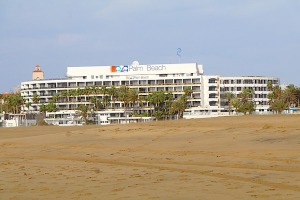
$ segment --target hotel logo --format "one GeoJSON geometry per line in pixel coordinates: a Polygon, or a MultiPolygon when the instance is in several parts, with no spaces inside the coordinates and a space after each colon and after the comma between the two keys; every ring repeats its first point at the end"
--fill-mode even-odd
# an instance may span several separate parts
{"type": "Polygon", "coordinates": [[[128,72],[128,66],[111,66],[111,72],[128,72]]]}
{"type": "Polygon", "coordinates": [[[166,71],[166,66],[164,65],[149,65],[145,66],[145,68],[142,66],[129,66],[125,65],[123,66],[111,66],[111,72],[116,73],[130,72],[134,72],[153,71],[166,71]]]}

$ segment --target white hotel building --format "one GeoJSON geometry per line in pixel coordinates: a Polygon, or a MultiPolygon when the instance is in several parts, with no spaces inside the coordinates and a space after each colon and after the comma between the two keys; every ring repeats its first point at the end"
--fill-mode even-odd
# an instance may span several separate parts
{"type": "MultiPolygon", "coordinates": [[[[104,86],[108,88],[112,86],[118,87],[125,85],[131,88],[136,88],[139,92],[139,96],[146,96],[150,93],[156,91],[161,91],[172,92],[174,98],[178,98],[184,94],[183,89],[188,86],[194,91],[188,99],[189,107],[186,112],[197,113],[216,113],[220,114],[227,109],[222,98],[225,92],[230,91],[237,94],[245,88],[252,88],[255,92],[255,101],[257,105],[256,110],[259,112],[267,112],[268,108],[267,89],[267,82],[271,81],[274,84],[279,84],[279,79],[274,77],[259,77],[254,76],[238,77],[223,77],[216,75],[203,75],[203,65],[195,63],[167,64],[156,64],[142,65],[135,61],[130,65],[118,66],[99,66],[67,67],[67,77],[58,79],[44,79],[43,74],[38,65],[33,73],[33,80],[27,81],[21,83],[21,94],[27,101],[32,103],[30,109],[37,111],[41,104],[46,104],[53,99],[53,94],[61,94],[62,92],[94,85],[99,87],[104,86]],[[32,98],[35,93],[39,96],[40,102],[34,105],[32,98]]],[[[58,102],[56,105],[59,110],[74,110],[81,104],[90,105],[90,95],[83,95],[75,97],[73,95],[68,102],[58,102]]],[[[118,101],[114,102],[110,101],[110,108],[113,102],[118,109],[123,107],[122,102],[118,101]]],[[[151,109],[151,107],[138,108],[142,111],[151,109]]],[[[101,94],[96,95],[100,99],[104,96],[101,94]]]]}

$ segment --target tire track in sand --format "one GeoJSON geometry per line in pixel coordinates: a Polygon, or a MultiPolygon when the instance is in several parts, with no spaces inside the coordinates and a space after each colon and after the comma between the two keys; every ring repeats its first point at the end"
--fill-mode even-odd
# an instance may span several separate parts
{"type": "MultiPolygon", "coordinates": [[[[291,185],[283,183],[277,183],[256,178],[250,178],[233,175],[230,175],[222,173],[214,172],[210,170],[189,169],[185,168],[168,166],[164,166],[168,163],[163,163],[151,164],[143,162],[134,162],[136,161],[128,162],[115,159],[92,158],[65,157],[51,156],[42,155],[44,156],[36,156],[30,156],[30,158],[38,159],[45,160],[43,159],[50,160],[61,160],[78,162],[95,163],[99,163],[106,164],[123,166],[132,167],[139,167],[151,169],[163,170],[167,170],[172,172],[191,173],[201,175],[214,177],[224,179],[228,179],[238,181],[248,182],[256,184],[259,184],[280,189],[292,190],[295,191],[300,192],[300,186],[296,185],[291,185]]],[[[225,164],[223,167],[227,167],[225,164]]],[[[171,165],[173,164],[168,164],[171,165]]]]}

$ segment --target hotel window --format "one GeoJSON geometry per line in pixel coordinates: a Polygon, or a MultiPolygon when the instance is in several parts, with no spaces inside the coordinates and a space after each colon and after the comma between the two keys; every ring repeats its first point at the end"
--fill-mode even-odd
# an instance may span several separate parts
{"type": "Polygon", "coordinates": [[[142,93],[148,92],[147,91],[147,89],[145,88],[139,88],[139,92],[142,93]]]}
{"type": "Polygon", "coordinates": [[[173,87],[166,87],[166,91],[173,91],[173,87]]]}
{"type": "Polygon", "coordinates": [[[171,79],[167,79],[166,78],[165,83],[166,85],[170,84],[168,85],[173,84],[173,80],[171,79]]]}
{"type": "Polygon", "coordinates": [[[251,80],[246,80],[248,79],[244,80],[244,84],[253,84],[253,81],[251,80]]]}
{"type": "Polygon", "coordinates": [[[192,79],[192,83],[200,83],[200,78],[198,79],[192,79]]]}
{"type": "Polygon", "coordinates": [[[145,80],[140,80],[139,83],[141,85],[147,85],[147,81],[145,80]]]}
{"type": "Polygon", "coordinates": [[[155,80],[148,80],[148,84],[151,85],[155,85],[155,80]]]}
{"type": "Polygon", "coordinates": [[[216,94],[209,94],[209,98],[216,98],[216,94]]]}
{"type": "Polygon", "coordinates": [[[155,87],[151,87],[147,90],[149,90],[149,92],[155,92],[156,90],[156,88],[155,87]]]}
{"type": "Polygon", "coordinates": [[[91,75],[91,79],[94,79],[94,75],[91,75]]]}
{"type": "Polygon", "coordinates": [[[216,91],[216,87],[214,86],[210,86],[209,89],[209,91],[216,91]]]}
{"type": "Polygon", "coordinates": [[[210,80],[209,78],[209,83],[216,83],[216,79],[215,78],[211,78],[210,80]]]}
{"type": "Polygon", "coordinates": [[[200,86],[193,86],[192,88],[193,92],[201,91],[200,90],[200,86]]]}
{"type": "Polygon", "coordinates": [[[130,85],[138,85],[138,82],[140,81],[136,80],[132,80],[131,82],[130,80],[130,85]]]}
{"type": "Polygon", "coordinates": [[[224,79],[223,84],[229,84],[229,80],[225,80],[224,79]]]}
{"type": "Polygon", "coordinates": [[[67,85],[69,85],[69,87],[76,87],[76,82],[71,82],[67,85]]]}
{"type": "Polygon", "coordinates": [[[183,83],[186,84],[191,84],[191,79],[183,79],[183,83]]]}
{"type": "Polygon", "coordinates": [[[157,84],[159,85],[163,85],[164,84],[164,80],[157,80],[157,84]]]}
{"type": "Polygon", "coordinates": [[[211,106],[217,106],[217,102],[215,101],[210,101],[209,104],[211,106]]]}
{"type": "Polygon", "coordinates": [[[182,91],[182,87],[175,87],[174,90],[178,92],[181,92],[182,91]]]}
{"type": "Polygon", "coordinates": [[[113,81],[112,84],[113,85],[117,86],[120,85],[119,81],[113,81]]]}
{"type": "Polygon", "coordinates": [[[108,86],[112,85],[111,84],[111,82],[109,81],[103,81],[103,85],[108,86]]]}
{"type": "Polygon", "coordinates": [[[121,85],[129,85],[129,81],[121,81],[121,85]]]}

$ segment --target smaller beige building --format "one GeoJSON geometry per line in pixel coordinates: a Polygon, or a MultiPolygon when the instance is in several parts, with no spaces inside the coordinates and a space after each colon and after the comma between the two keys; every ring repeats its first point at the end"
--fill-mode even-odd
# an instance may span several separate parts
{"type": "Polygon", "coordinates": [[[32,74],[32,79],[35,80],[43,80],[44,78],[44,72],[42,71],[40,66],[38,65],[34,67],[36,68],[35,69],[32,74]]]}

